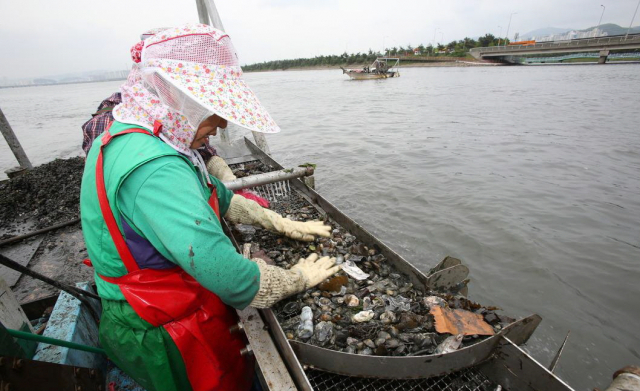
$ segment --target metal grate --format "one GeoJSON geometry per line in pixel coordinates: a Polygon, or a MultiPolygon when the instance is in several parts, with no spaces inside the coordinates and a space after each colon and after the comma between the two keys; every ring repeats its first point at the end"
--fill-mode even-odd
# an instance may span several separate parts
{"type": "Polygon", "coordinates": [[[305,372],[313,389],[317,391],[359,391],[363,390],[372,391],[393,391],[397,390],[408,391],[493,391],[499,388],[481,373],[477,369],[469,368],[455,373],[438,377],[425,379],[410,379],[406,380],[398,379],[374,379],[354,377],[339,375],[308,368],[305,372]]]}
{"type": "MultiPolygon", "coordinates": [[[[253,187],[249,189],[254,192],[259,196],[266,199],[270,202],[275,202],[287,199],[289,199],[292,192],[289,180],[253,187]]],[[[277,169],[270,167],[258,160],[248,161],[229,165],[230,169],[237,174],[238,170],[244,173],[244,175],[253,175],[276,171],[277,169]]]]}
{"type": "Polygon", "coordinates": [[[258,194],[259,196],[264,198],[271,202],[276,202],[285,199],[289,199],[291,193],[290,182],[288,180],[254,187],[250,189],[258,194]]]}

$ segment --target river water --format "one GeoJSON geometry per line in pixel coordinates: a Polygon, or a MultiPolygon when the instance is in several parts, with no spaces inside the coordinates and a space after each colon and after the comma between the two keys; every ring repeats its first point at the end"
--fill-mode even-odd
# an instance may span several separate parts
{"type": "MultiPolygon", "coordinates": [[[[506,314],[519,317],[537,313],[544,319],[525,349],[544,365],[548,365],[568,331],[572,331],[556,373],[576,389],[583,390],[607,386],[613,372],[625,365],[640,365],[640,144],[640,64],[507,67],[404,68],[400,78],[376,81],[350,81],[338,70],[253,73],[245,77],[284,131],[267,137],[275,158],[285,165],[315,162],[317,191],[424,271],[447,255],[458,257],[471,268],[470,299],[503,308],[506,314]]],[[[81,126],[102,98],[117,90],[120,82],[0,89],[0,105],[34,164],[80,154],[81,126]]],[[[0,171],[16,164],[4,140],[0,140],[0,171]]],[[[245,133],[235,129],[234,138],[245,133]]]]}

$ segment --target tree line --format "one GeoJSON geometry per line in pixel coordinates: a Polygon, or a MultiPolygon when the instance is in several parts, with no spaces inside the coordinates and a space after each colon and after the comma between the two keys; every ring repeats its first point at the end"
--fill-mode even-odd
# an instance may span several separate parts
{"type": "MultiPolygon", "coordinates": [[[[311,58],[303,58],[271,61],[246,65],[242,67],[243,71],[249,72],[251,71],[284,70],[289,68],[321,66],[349,66],[355,64],[369,64],[383,54],[379,52],[374,52],[370,49],[367,53],[353,53],[349,54],[345,52],[339,55],[318,56],[311,58]]],[[[492,34],[487,34],[475,40],[467,37],[461,40],[453,40],[447,44],[428,45],[410,46],[412,45],[386,48],[386,55],[392,56],[409,55],[413,55],[414,49],[418,49],[422,56],[444,56],[465,57],[470,49],[476,47],[483,47],[496,46],[508,43],[508,40],[496,37],[492,34]]]]}

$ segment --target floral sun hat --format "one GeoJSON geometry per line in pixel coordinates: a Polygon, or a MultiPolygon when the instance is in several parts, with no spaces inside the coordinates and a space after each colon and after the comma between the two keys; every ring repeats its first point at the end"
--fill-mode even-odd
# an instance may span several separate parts
{"type": "Polygon", "coordinates": [[[122,102],[113,109],[113,118],[119,122],[141,126],[150,130],[153,129],[155,134],[174,149],[188,157],[194,164],[199,165],[198,154],[193,151],[190,146],[197,130],[190,125],[186,117],[171,107],[164,105],[156,94],[148,89],[143,81],[139,65],[141,59],[144,42],[140,41],[131,48],[131,56],[134,63],[126,81],[120,88],[122,102]]]}
{"type": "Polygon", "coordinates": [[[242,78],[242,73],[235,50],[228,35],[218,29],[202,24],[187,24],[182,26],[159,31],[144,41],[139,68],[145,86],[159,98],[163,105],[182,114],[194,130],[205,119],[214,113],[233,123],[253,131],[268,133],[275,133],[281,130],[242,78]]]}
{"type": "Polygon", "coordinates": [[[170,28],[168,27],[161,27],[157,28],[153,28],[148,30],[144,32],[140,35],[140,39],[143,41],[151,37],[164,30],[166,30],[170,28]]]}

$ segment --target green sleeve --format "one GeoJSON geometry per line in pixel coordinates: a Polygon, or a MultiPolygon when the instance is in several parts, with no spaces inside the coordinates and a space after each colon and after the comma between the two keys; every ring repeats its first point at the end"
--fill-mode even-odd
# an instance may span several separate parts
{"type": "MultiPolygon", "coordinates": [[[[220,223],[207,202],[208,196],[191,167],[179,157],[168,156],[153,160],[137,168],[125,179],[118,192],[118,208],[126,220],[135,230],[149,241],[165,258],[181,267],[205,287],[220,297],[222,301],[233,307],[242,309],[248,306],[258,291],[260,273],[256,264],[237,253],[231,242],[222,230],[220,223]]],[[[230,201],[231,193],[220,184],[220,199],[221,213],[227,209],[230,201]]]]}

